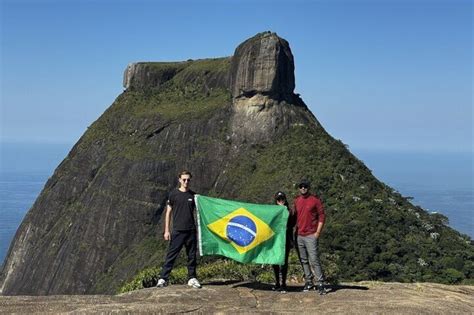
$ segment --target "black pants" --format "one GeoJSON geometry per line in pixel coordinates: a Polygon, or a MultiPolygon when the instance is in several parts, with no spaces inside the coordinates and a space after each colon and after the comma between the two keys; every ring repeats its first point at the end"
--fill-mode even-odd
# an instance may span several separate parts
{"type": "Polygon", "coordinates": [[[173,267],[174,263],[180,252],[183,246],[185,246],[186,252],[188,258],[187,262],[188,272],[188,279],[196,278],[196,269],[197,261],[196,257],[197,245],[197,241],[196,230],[191,230],[187,231],[172,231],[171,238],[166,258],[161,273],[161,278],[167,280],[168,280],[170,274],[173,267]]]}
{"type": "Polygon", "coordinates": [[[285,258],[284,265],[280,266],[281,265],[273,265],[274,274],[275,276],[276,284],[280,284],[284,286],[286,285],[286,282],[288,270],[288,260],[290,251],[292,246],[290,242],[287,242],[285,248],[285,258]],[[280,275],[281,277],[281,282],[280,279],[280,275]]]}

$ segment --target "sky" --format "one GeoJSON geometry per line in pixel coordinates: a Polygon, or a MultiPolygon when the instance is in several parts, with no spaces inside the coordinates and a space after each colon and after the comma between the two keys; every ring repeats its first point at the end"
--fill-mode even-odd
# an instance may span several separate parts
{"type": "Polygon", "coordinates": [[[295,61],[296,90],[329,134],[354,149],[429,152],[473,152],[472,28],[473,4],[467,0],[393,0],[365,1],[361,0],[291,1],[145,1],[135,0],[98,1],[50,0],[46,1],[0,0],[1,40],[0,90],[1,96],[0,143],[64,143],[72,146],[123,90],[122,85],[123,73],[128,63],[142,61],[175,61],[232,55],[238,44],[260,32],[270,30],[289,41],[295,61]]]}

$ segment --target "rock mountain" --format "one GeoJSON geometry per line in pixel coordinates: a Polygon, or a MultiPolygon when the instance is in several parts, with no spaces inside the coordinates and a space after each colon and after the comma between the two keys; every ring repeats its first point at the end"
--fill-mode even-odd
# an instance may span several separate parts
{"type": "Polygon", "coordinates": [[[166,245],[161,236],[161,216],[167,192],[177,184],[176,175],[181,169],[189,169],[193,174],[193,189],[202,194],[252,202],[270,202],[275,191],[283,190],[294,196],[294,185],[302,176],[307,176],[314,182],[313,189],[324,199],[328,220],[322,246],[332,264],[336,265],[342,278],[351,280],[372,279],[410,281],[434,281],[455,283],[473,277],[473,248],[468,237],[449,228],[445,217],[427,212],[413,205],[397,192],[377,180],[363,163],[351,154],[341,141],[333,139],[323,128],[299,96],[295,94],[294,62],[289,43],[272,32],[263,32],[241,43],[232,57],[174,62],[142,62],[130,64],[124,74],[124,91],[96,122],[92,124],[51,176],[19,228],[11,245],[0,276],[0,292],[4,295],[22,295],[112,293],[141,269],[161,263],[166,245]]]}

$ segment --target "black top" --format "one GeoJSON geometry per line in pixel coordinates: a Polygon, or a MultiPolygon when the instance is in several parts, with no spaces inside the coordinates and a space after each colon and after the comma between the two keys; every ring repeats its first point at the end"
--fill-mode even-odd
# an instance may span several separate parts
{"type": "Polygon", "coordinates": [[[291,210],[287,201],[286,200],[284,205],[287,209],[289,213],[288,222],[287,220],[286,240],[287,246],[289,245],[291,246],[294,240],[294,228],[296,224],[296,217],[295,212],[291,210]]]}
{"type": "Polygon", "coordinates": [[[188,190],[187,192],[183,192],[178,189],[175,189],[170,192],[167,202],[172,208],[173,231],[178,231],[195,230],[196,226],[194,217],[195,205],[194,198],[195,192],[188,190]]]}

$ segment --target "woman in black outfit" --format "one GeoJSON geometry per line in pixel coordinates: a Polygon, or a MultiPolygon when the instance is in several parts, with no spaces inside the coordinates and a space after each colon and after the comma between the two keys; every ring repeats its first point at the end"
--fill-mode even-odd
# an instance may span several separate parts
{"type": "Polygon", "coordinates": [[[287,292],[286,282],[288,270],[288,259],[290,250],[293,244],[294,233],[293,232],[295,224],[295,217],[289,206],[285,193],[278,191],[274,197],[276,204],[285,206],[289,212],[289,216],[287,226],[286,236],[285,253],[285,260],[284,265],[273,265],[274,272],[275,276],[275,285],[272,289],[275,291],[279,291],[283,293],[287,292]]]}

